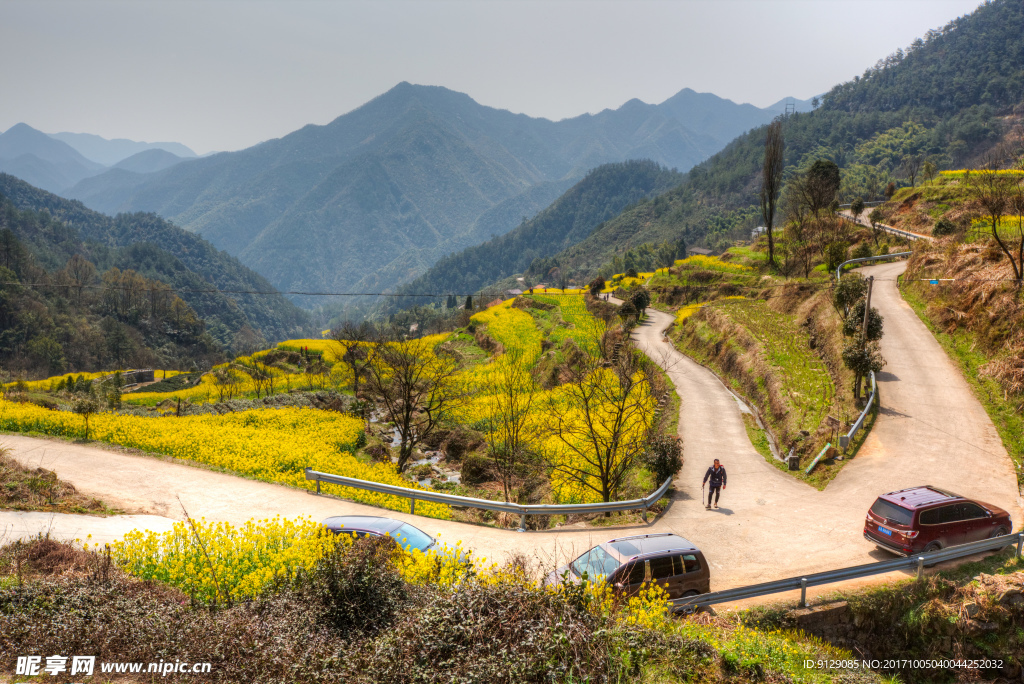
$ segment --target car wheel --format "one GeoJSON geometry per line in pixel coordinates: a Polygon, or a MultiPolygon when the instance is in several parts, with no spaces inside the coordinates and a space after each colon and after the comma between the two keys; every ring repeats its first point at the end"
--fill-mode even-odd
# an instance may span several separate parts
{"type": "MultiPolygon", "coordinates": [[[[941,550],[942,546],[940,542],[936,541],[933,541],[926,546],[923,550],[924,553],[929,553],[941,550]]],[[[926,563],[924,567],[931,568],[938,564],[934,562],[932,563],[926,563]]]]}
{"type": "MultiPolygon", "coordinates": [[[[693,590],[688,590],[682,594],[680,598],[688,598],[698,596],[700,592],[693,590]]],[[[693,606],[688,606],[680,611],[683,615],[689,615],[693,614],[698,610],[693,606]]]]}
{"type": "MultiPolygon", "coordinates": [[[[1001,526],[996,529],[989,535],[989,539],[991,539],[1002,536],[1008,535],[1009,531],[1004,527],[1001,526]]],[[[1012,544],[1008,544],[1005,546],[995,550],[996,553],[1003,551],[1008,548],[1014,545],[1012,544]]]]}

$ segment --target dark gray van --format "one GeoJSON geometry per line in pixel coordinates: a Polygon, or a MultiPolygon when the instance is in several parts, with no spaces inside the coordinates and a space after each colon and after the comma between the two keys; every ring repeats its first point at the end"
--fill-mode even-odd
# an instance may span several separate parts
{"type": "Polygon", "coordinates": [[[670,533],[661,533],[617,538],[594,547],[574,560],[548,575],[544,584],[555,584],[565,577],[570,581],[579,583],[585,577],[593,582],[603,581],[628,594],[636,593],[645,582],[658,582],[666,589],[671,599],[710,592],[710,571],[702,552],[686,539],[670,533]]]}

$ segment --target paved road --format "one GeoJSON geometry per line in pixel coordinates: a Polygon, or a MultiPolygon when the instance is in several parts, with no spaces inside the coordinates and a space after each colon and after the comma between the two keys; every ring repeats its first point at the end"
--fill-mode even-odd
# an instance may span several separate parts
{"type": "Polygon", "coordinates": [[[878,377],[882,412],[856,459],[845,467],[827,490],[843,497],[895,490],[913,482],[931,484],[1001,506],[1011,512],[1017,530],[1024,520],[1014,466],[992,422],[957,367],[899,293],[896,278],[906,269],[906,261],[859,268],[861,274],[875,276],[872,304],[883,315],[885,331],[880,347],[887,364],[878,377]]]}
{"type": "MultiPolygon", "coordinates": [[[[861,452],[823,493],[813,489],[766,462],[747,439],[739,403],[711,372],[674,350],[661,333],[672,323],[672,316],[653,310],[635,333],[639,346],[667,370],[681,398],[680,431],[684,445],[684,462],[669,509],[655,523],[611,530],[577,529],[523,533],[388,512],[358,504],[316,497],[301,491],[147,457],[132,456],[92,446],[11,435],[0,437],[20,461],[53,469],[83,493],[102,498],[110,505],[136,512],[181,518],[177,496],[193,516],[240,523],[253,517],[309,515],[316,519],[339,514],[388,515],[410,521],[450,542],[458,540],[481,556],[500,561],[516,551],[550,564],[614,536],[652,532],[675,532],[699,544],[712,564],[713,588],[719,589],[889,558],[861,538],[863,515],[878,493],[920,484],[945,486],[1008,508],[1019,523],[1021,514],[1012,465],[986,415],[937,343],[899,296],[892,281],[903,263],[866,268],[879,278],[873,302],[887,319],[883,350],[889,364],[881,378],[882,413],[861,452]],[[702,475],[714,457],[722,459],[731,478],[718,510],[707,511],[700,500],[702,475]]],[[[0,512],[0,530],[10,514],[0,512]]]]}
{"type": "MultiPolygon", "coordinates": [[[[932,236],[899,229],[886,224],[879,223],[875,226],[884,232],[890,233],[914,240],[918,239],[931,240],[935,240],[932,236]]],[[[843,210],[838,213],[843,217],[849,219],[860,225],[871,228],[872,226],[870,219],[867,218],[870,213],[871,209],[868,209],[855,218],[850,210],[843,210]]]]}

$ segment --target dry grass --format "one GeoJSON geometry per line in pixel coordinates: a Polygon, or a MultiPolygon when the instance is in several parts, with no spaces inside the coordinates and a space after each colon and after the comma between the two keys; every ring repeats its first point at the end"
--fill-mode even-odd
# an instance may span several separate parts
{"type": "Polygon", "coordinates": [[[921,245],[912,256],[903,280],[911,284],[927,302],[926,315],[939,329],[948,334],[961,330],[967,331],[975,337],[978,348],[992,359],[979,370],[982,376],[992,378],[1001,384],[1007,396],[1024,394],[1024,300],[1020,291],[1011,281],[1012,272],[1009,264],[998,250],[987,244],[961,244],[953,240],[945,240],[934,246],[921,245]],[[951,278],[957,280],[933,286],[919,281],[931,278],[951,278]]]}
{"type": "Polygon", "coordinates": [[[121,512],[107,507],[101,500],[79,494],[72,484],[59,480],[54,472],[40,467],[32,468],[23,465],[10,456],[8,449],[0,447],[0,509],[70,513],[113,514],[121,512]]]}

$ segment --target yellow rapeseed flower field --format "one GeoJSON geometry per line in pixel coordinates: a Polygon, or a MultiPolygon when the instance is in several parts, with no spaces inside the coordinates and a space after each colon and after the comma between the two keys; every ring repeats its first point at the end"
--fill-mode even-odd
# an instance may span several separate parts
{"type": "MultiPolygon", "coordinates": [[[[111,557],[122,568],[141,579],[158,581],[178,588],[203,603],[226,603],[258,597],[301,572],[310,570],[336,545],[349,546],[354,538],[348,534],[335,535],[309,518],[286,519],[276,518],[251,520],[240,527],[202,520],[176,523],[171,531],[163,533],[133,531],[111,545],[111,557]]],[[[476,559],[457,543],[431,554],[395,549],[398,572],[410,584],[448,588],[470,580],[492,585],[514,583],[537,587],[536,579],[525,575],[520,568],[487,563],[486,559],[476,559]]],[[[588,609],[599,615],[616,617],[626,623],[654,627],[668,620],[666,608],[667,594],[657,585],[649,585],[636,596],[621,602],[607,584],[586,583],[588,609]]],[[[553,593],[564,592],[569,587],[560,584],[546,588],[553,593]]]]}
{"type": "MultiPolygon", "coordinates": [[[[229,414],[176,417],[137,416],[100,413],[89,418],[90,437],[97,440],[204,464],[257,479],[307,489],[315,489],[315,484],[304,479],[304,467],[338,475],[407,487],[417,488],[399,476],[391,463],[365,463],[351,455],[364,427],[362,420],[339,413],[292,407],[288,408],[254,410],[229,414]]],[[[54,411],[31,404],[0,400],[0,430],[78,438],[83,435],[83,418],[70,412],[54,411]]],[[[361,490],[324,484],[322,491],[338,494],[348,499],[394,510],[408,510],[408,500],[361,490]]],[[[421,501],[416,512],[431,517],[449,518],[449,507],[421,501]]]]}

